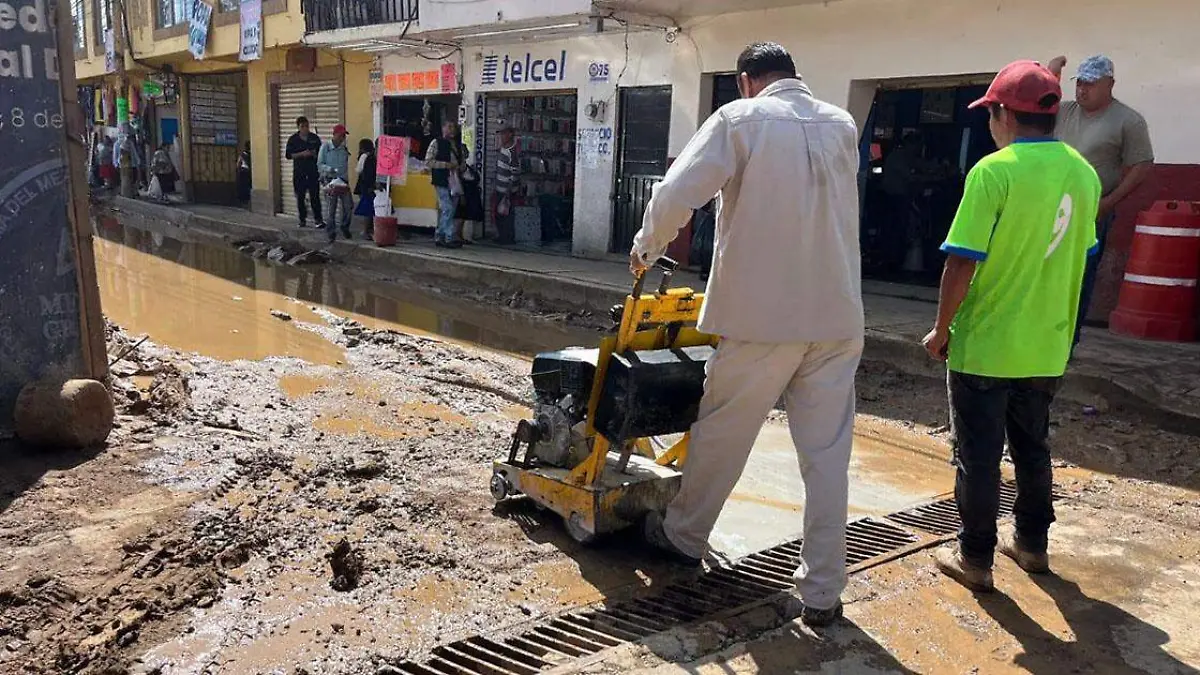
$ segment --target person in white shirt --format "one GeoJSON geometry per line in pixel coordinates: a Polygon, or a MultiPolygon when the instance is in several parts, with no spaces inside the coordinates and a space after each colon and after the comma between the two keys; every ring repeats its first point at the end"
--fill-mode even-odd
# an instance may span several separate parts
{"type": "Polygon", "coordinates": [[[848,471],[855,411],[854,379],[865,341],[859,254],[858,131],[848,112],[816,99],[797,74],[791,55],[777,43],[755,43],[738,57],[738,86],[743,98],[719,109],[702,126],[655,189],[631,253],[631,270],[638,275],[662,254],[695,210],[720,193],[713,266],[698,328],[722,339],[708,365],[705,391],[692,434],[680,492],[664,514],[651,513],[646,521],[646,539],[680,562],[699,565],[718,515],[741,475],[752,446],[768,414],[781,398],[785,401],[806,492],[803,551],[796,579],[807,625],[826,626],[841,617],[845,572],[848,471]]]}

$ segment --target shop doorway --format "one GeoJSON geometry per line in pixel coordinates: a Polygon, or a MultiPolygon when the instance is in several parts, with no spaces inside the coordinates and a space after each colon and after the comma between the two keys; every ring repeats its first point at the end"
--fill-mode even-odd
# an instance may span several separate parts
{"type": "Polygon", "coordinates": [[[245,72],[188,77],[187,83],[189,96],[187,110],[189,121],[189,156],[191,175],[189,186],[192,200],[199,203],[237,205],[237,165],[241,140],[245,135],[248,99],[245,72]]]}
{"type": "Polygon", "coordinates": [[[615,181],[612,239],[609,252],[620,253],[628,251],[641,224],[654,185],[661,181],[667,169],[672,89],[669,85],[648,87],[626,87],[620,89],[618,107],[617,169],[615,181]]]}
{"type": "Polygon", "coordinates": [[[864,278],[926,286],[937,286],[945,257],[940,250],[959,203],[967,172],[984,156],[996,149],[988,128],[987,113],[966,107],[985,92],[990,76],[971,76],[952,81],[916,81],[881,85],[876,92],[861,144],[863,175],[860,183],[862,207],[860,226],[864,278]]]}
{"type": "MultiPolygon", "coordinates": [[[[429,170],[425,167],[424,160],[430,144],[442,135],[443,122],[458,122],[461,97],[453,95],[435,96],[388,96],[383,99],[382,126],[384,135],[408,138],[410,163],[407,179],[403,185],[390,185],[390,196],[394,214],[403,227],[434,229],[438,220],[438,201],[429,170]]],[[[478,159],[472,156],[468,160],[473,163],[478,159]]],[[[460,207],[465,220],[466,212],[460,207]]],[[[473,152],[475,148],[469,147],[468,152],[473,152]]]]}
{"type": "MultiPolygon", "coordinates": [[[[506,126],[514,127],[517,159],[520,165],[520,181],[512,198],[516,246],[569,255],[573,236],[577,95],[572,92],[505,95],[488,95],[485,101],[484,153],[485,186],[494,186],[499,147],[498,130],[506,126]]],[[[487,210],[487,227],[495,233],[494,209],[487,210]]]]}
{"type": "Polygon", "coordinates": [[[310,130],[323,141],[331,140],[333,126],[343,122],[340,80],[327,80],[294,82],[277,84],[274,92],[275,120],[273,155],[276,163],[276,174],[279,178],[276,187],[276,212],[298,217],[295,192],[293,185],[293,161],[286,159],[285,151],[288,139],[296,132],[296,119],[302,115],[309,120],[310,130]]]}

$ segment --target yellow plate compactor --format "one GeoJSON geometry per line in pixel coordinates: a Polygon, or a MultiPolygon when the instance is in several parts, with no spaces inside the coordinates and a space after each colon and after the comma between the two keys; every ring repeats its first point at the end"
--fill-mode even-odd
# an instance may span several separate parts
{"type": "Polygon", "coordinates": [[[657,292],[643,294],[645,275],[640,275],[623,304],[611,308],[617,333],[604,338],[598,348],[573,348],[536,355],[531,371],[536,398],[533,420],[520,420],[507,456],[495,461],[489,490],[498,501],[520,494],[561,516],[571,537],[583,544],[637,522],[649,511],[663,509],[678,492],[691,424],[695,421],[702,392],[707,361],[713,353],[718,339],[694,328],[705,297],[689,288],[669,288],[677,264],[665,258],[656,263],[664,274],[657,292]],[[658,453],[657,436],[684,433],[680,441],[658,453]]]}

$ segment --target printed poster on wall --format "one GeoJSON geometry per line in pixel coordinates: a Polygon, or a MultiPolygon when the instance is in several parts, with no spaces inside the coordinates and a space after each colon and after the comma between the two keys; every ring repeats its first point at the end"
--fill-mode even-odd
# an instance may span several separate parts
{"type": "Polygon", "coordinates": [[[191,11],[189,25],[189,50],[196,60],[202,60],[207,47],[207,43],[210,21],[213,10],[212,6],[201,0],[191,0],[191,11]]]}
{"type": "Polygon", "coordinates": [[[115,72],[117,68],[114,31],[110,29],[105,31],[103,40],[105,53],[105,72],[110,74],[115,72]]]}
{"type": "Polygon", "coordinates": [[[241,47],[239,55],[239,60],[244,62],[262,59],[262,0],[241,0],[240,7],[240,25],[241,47]]]}
{"type": "Polygon", "coordinates": [[[453,94],[458,93],[459,87],[456,64],[448,63],[441,65],[440,69],[441,93],[453,94]]]}
{"type": "Polygon", "coordinates": [[[407,176],[407,168],[409,151],[408,138],[385,135],[380,135],[379,140],[379,145],[377,157],[377,174],[383,176],[389,176],[393,178],[392,184],[405,185],[407,176]]]}

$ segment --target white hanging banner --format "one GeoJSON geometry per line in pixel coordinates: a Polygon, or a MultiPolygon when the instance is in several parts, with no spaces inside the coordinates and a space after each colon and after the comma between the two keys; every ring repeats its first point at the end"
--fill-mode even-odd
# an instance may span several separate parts
{"type": "Polygon", "coordinates": [[[206,50],[211,16],[213,11],[213,7],[202,0],[192,0],[189,27],[189,37],[188,41],[190,53],[198,60],[202,60],[206,50]]]}
{"type": "Polygon", "coordinates": [[[262,59],[262,0],[241,0],[240,7],[240,25],[241,45],[239,60],[244,62],[262,59]]]}

